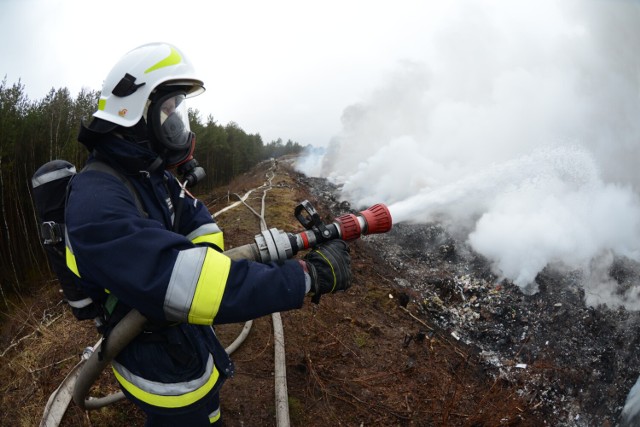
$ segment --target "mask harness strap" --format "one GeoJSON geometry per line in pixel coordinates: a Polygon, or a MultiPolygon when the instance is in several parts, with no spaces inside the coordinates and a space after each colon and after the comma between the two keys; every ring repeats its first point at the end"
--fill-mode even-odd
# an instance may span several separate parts
{"type": "Polygon", "coordinates": [[[183,210],[187,183],[187,181],[181,182],[177,180],[181,188],[178,201],[176,208],[176,212],[173,227],[173,231],[177,233],[179,229],[182,210],[183,210]]]}

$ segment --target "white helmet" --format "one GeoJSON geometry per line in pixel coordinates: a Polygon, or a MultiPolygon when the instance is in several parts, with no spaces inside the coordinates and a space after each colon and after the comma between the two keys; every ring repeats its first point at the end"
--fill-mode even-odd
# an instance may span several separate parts
{"type": "Polygon", "coordinates": [[[184,92],[186,97],[199,95],[205,90],[202,80],[196,77],[193,66],[186,56],[176,47],[166,43],[151,43],[136,48],[124,55],[112,69],[104,81],[98,105],[98,110],[94,113],[94,117],[122,126],[129,127],[136,125],[143,115],[151,94],[160,86],[171,86],[184,92]]]}

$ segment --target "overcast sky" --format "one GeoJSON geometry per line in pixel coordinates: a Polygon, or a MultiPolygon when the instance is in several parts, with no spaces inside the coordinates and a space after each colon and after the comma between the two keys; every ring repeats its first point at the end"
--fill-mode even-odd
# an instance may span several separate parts
{"type": "Polygon", "coordinates": [[[6,76],[9,84],[22,80],[30,99],[42,99],[51,88],[67,87],[74,96],[84,87],[99,90],[108,71],[123,54],[136,46],[153,41],[166,41],[178,46],[192,59],[208,90],[189,104],[199,109],[204,117],[211,113],[220,125],[235,120],[247,133],[260,133],[266,143],[277,138],[292,139],[302,144],[325,145],[340,129],[340,117],[346,106],[361,101],[401,60],[420,60],[428,46],[429,38],[447,2],[434,0],[354,1],[331,0],[319,2],[242,0],[238,1],[92,0],[0,0],[0,77],[6,76]]]}

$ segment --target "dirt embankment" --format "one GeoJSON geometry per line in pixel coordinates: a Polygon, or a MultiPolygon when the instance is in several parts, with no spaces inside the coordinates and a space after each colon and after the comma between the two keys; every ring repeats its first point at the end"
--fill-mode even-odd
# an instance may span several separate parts
{"type": "MultiPolygon", "coordinates": [[[[464,246],[435,225],[416,228],[402,225],[383,236],[365,238],[351,244],[353,285],[348,292],[323,297],[319,306],[307,301],[302,309],[283,313],[290,418],[292,426],[468,426],[613,425],[627,390],[635,380],[637,334],[619,324],[638,324],[630,313],[585,309],[578,288],[571,281],[558,288],[555,284],[567,279],[546,275],[540,294],[528,298],[508,283],[496,284],[485,262],[464,250],[464,246]],[[593,340],[588,348],[583,342],[593,340]]],[[[49,283],[40,291],[24,296],[3,318],[0,346],[2,409],[0,425],[37,425],[47,398],[78,358],[83,348],[98,339],[91,325],[74,321],[53,285],[49,283]]],[[[222,391],[222,410],[226,426],[275,426],[273,335],[270,315],[256,320],[246,342],[232,355],[236,365],[236,376],[227,382],[222,391]]],[[[337,200],[325,181],[306,178],[292,171],[287,161],[280,161],[267,198],[267,226],[293,232],[302,229],[292,214],[298,202],[308,199],[327,222],[350,208],[337,200]]],[[[143,416],[127,401],[88,414],[71,405],[62,424],[66,426],[143,426],[143,416]]],[[[227,248],[251,242],[261,228],[257,218],[244,206],[222,213],[218,219],[225,232],[227,248]]],[[[240,179],[201,198],[214,213],[238,199],[233,193],[242,194],[263,184],[269,164],[265,163],[240,179]]],[[[221,325],[217,330],[223,342],[229,345],[242,329],[241,325],[221,325]]],[[[118,389],[108,372],[94,389],[98,395],[118,389]]],[[[263,194],[255,191],[247,201],[258,212],[263,194]]]]}

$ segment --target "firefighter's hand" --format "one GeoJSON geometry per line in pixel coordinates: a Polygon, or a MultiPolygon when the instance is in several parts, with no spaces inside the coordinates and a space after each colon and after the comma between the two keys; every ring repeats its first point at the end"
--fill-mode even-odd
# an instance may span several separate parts
{"type": "Polygon", "coordinates": [[[311,279],[311,287],[310,292],[313,296],[312,302],[319,303],[320,295],[348,289],[351,284],[351,277],[349,249],[347,245],[344,241],[335,239],[318,246],[307,254],[303,259],[306,261],[311,279]]]}

